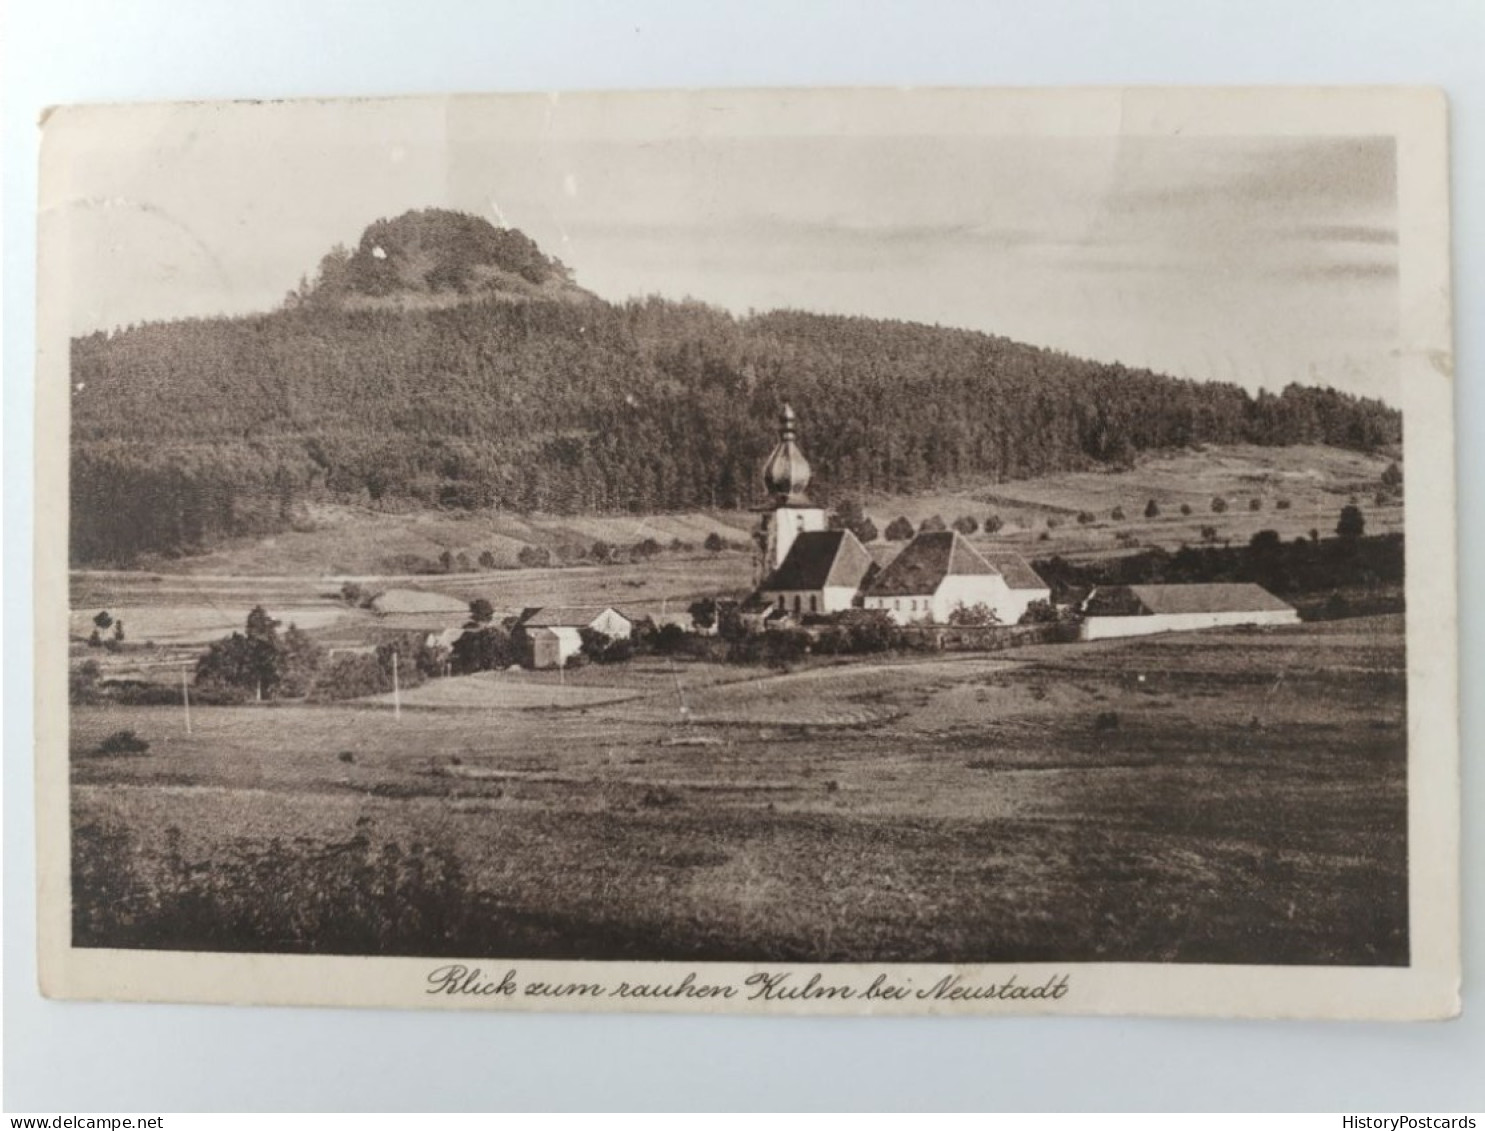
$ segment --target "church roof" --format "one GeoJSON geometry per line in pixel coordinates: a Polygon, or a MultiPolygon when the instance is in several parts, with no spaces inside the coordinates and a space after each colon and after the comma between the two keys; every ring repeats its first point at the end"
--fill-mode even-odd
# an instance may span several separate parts
{"type": "Polygon", "coordinates": [[[805,591],[836,587],[859,588],[874,565],[871,556],[851,531],[810,531],[797,534],[783,562],[760,585],[760,591],[805,591]]]}
{"type": "Polygon", "coordinates": [[[947,576],[996,575],[1001,572],[988,561],[957,531],[948,531],[919,533],[880,574],[870,588],[871,594],[881,596],[932,595],[947,576]]]}
{"type": "Polygon", "coordinates": [[[983,557],[1002,574],[1008,588],[1015,590],[1048,590],[1049,586],[1021,556],[1012,551],[981,551],[983,557]]]}

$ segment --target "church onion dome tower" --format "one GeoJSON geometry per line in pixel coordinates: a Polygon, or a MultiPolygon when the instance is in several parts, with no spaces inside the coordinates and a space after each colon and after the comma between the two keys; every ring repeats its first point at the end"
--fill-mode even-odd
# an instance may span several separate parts
{"type": "Polygon", "coordinates": [[[808,506],[808,500],[806,492],[811,479],[811,468],[796,440],[796,416],[791,407],[785,403],[780,417],[781,439],[764,465],[763,481],[776,506],[808,506]]]}

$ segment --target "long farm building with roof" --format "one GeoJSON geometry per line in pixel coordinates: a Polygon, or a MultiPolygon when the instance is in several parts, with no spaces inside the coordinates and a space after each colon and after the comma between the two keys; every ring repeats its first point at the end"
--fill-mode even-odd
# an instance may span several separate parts
{"type": "Polygon", "coordinates": [[[1092,640],[1229,626],[1275,626],[1299,623],[1297,610],[1255,583],[1218,583],[1210,584],[1131,585],[1096,588],[1082,606],[1081,640],[1092,640]]]}

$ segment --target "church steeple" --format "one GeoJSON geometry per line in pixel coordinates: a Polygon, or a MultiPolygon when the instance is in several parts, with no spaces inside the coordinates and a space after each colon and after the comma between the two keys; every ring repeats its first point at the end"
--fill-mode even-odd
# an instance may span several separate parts
{"type": "Polygon", "coordinates": [[[811,479],[811,469],[796,439],[796,416],[790,405],[784,404],[780,418],[781,438],[763,467],[763,481],[776,506],[808,506],[807,488],[811,479]]]}
{"type": "Polygon", "coordinates": [[[763,483],[770,496],[761,521],[763,555],[758,564],[758,581],[759,585],[783,564],[796,537],[802,533],[826,530],[826,511],[811,503],[806,492],[811,479],[811,469],[796,439],[796,415],[791,407],[785,403],[780,416],[781,437],[762,470],[763,483]]]}

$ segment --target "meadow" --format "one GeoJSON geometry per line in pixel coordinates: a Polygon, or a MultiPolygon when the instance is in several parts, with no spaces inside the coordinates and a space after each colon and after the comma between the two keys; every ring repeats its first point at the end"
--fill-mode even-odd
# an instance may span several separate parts
{"type": "Polygon", "coordinates": [[[652,659],[570,673],[489,673],[426,684],[436,703],[405,702],[399,718],[385,701],[198,708],[188,736],[178,707],[73,707],[74,938],[77,945],[325,953],[784,961],[1120,961],[1394,965],[1407,963],[1405,670],[1401,616],[1264,631],[1231,631],[1021,649],[1011,654],[812,660],[787,671],[652,659]],[[100,754],[105,738],[127,728],[149,745],[143,753],[100,754]]]}

